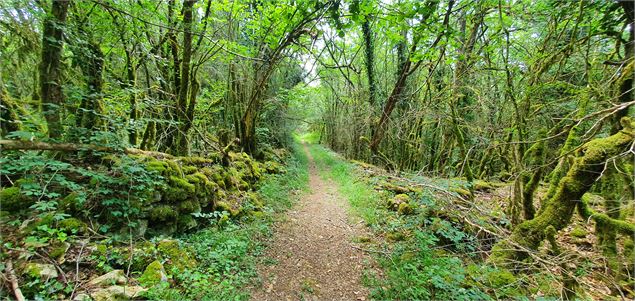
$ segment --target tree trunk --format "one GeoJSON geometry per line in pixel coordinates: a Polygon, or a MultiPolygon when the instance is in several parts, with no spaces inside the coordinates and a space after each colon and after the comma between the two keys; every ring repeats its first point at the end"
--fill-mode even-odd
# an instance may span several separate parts
{"type": "Polygon", "coordinates": [[[371,105],[371,109],[375,105],[376,101],[376,96],[377,88],[375,80],[374,61],[374,43],[370,25],[370,16],[366,15],[363,23],[362,24],[362,30],[364,42],[365,50],[365,63],[367,71],[367,76],[369,88],[369,104],[371,105]]]}
{"type": "MultiPolygon", "coordinates": [[[[629,29],[628,38],[628,42],[624,44],[624,53],[623,76],[619,83],[619,103],[625,103],[633,100],[633,91],[634,87],[633,74],[633,63],[635,48],[635,3],[630,1],[621,1],[620,4],[624,12],[624,16],[626,20],[625,28],[629,29]]],[[[612,129],[612,133],[619,131],[619,123],[620,119],[628,114],[629,108],[625,107],[614,114],[614,121],[612,129]]]]}
{"type": "Polygon", "coordinates": [[[41,62],[39,67],[40,79],[40,93],[43,109],[43,113],[46,119],[48,127],[48,137],[55,139],[60,138],[62,133],[61,114],[64,98],[61,83],[61,55],[63,44],[63,30],[67,16],[68,6],[71,0],[55,0],[51,2],[51,12],[45,18],[42,39],[42,49],[41,62]]]}
{"type": "Polygon", "coordinates": [[[76,123],[79,127],[91,130],[97,128],[101,127],[103,123],[101,119],[104,109],[101,101],[103,89],[103,76],[104,55],[100,48],[100,46],[95,43],[89,43],[86,50],[86,56],[82,59],[83,63],[82,70],[86,79],[89,94],[82,100],[76,123]]]}
{"type": "Polygon", "coordinates": [[[582,197],[591,187],[602,174],[606,160],[627,151],[635,137],[635,121],[625,116],[622,120],[623,129],[617,133],[608,137],[595,139],[582,146],[578,151],[574,163],[565,176],[560,180],[555,195],[544,204],[545,208],[533,219],[522,223],[515,228],[510,238],[513,244],[506,240],[498,242],[493,249],[490,261],[495,263],[504,264],[523,259],[527,257],[527,251],[516,248],[515,244],[532,251],[537,249],[546,236],[545,229],[551,226],[556,230],[560,230],[567,226],[577,205],[582,197]]]}
{"type": "MultiPolygon", "coordinates": [[[[187,134],[192,122],[188,113],[188,92],[195,92],[190,90],[190,65],[192,54],[192,37],[193,7],[196,1],[196,0],[184,0],[183,5],[183,26],[184,30],[183,37],[183,54],[181,62],[181,75],[176,108],[177,108],[177,115],[180,123],[179,130],[177,134],[178,139],[175,153],[180,154],[187,154],[189,149],[188,145],[187,134]]],[[[195,101],[195,94],[192,99],[195,101]]]]}

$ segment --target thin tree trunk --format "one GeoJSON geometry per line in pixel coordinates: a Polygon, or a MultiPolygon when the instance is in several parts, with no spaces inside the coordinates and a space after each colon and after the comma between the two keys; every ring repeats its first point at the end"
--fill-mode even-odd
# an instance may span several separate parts
{"type": "MultiPolygon", "coordinates": [[[[183,54],[181,62],[181,74],[177,105],[177,114],[180,124],[179,131],[177,135],[178,139],[176,150],[176,154],[187,154],[189,148],[188,146],[187,133],[192,123],[189,115],[188,100],[189,92],[196,92],[194,91],[190,91],[190,65],[192,54],[192,34],[193,12],[193,7],[197,0],[184,0],[183,5],[183,22],[184,26],[183,41],[183,54]]],[[[195,95],[191,97],[190,105],[194,106],[196,96],[195,95]]],[[[193,116],[193,106],[192,108],[192,118],[193,116]]]]}
{"type": "Polygon", "coordinates": [[[64,98],[61,83],[61,55],[63,44],[63,30],[65,23],[70,0],[53,0],[51,3],[51,11],[44,22],[42,45],[42,60],[39,67],[40,77],[40,93],[43,109],[43,113],[46,119],[48,127],[48,134],[50,138],[56,139],[60,138],[62,133],[61,114],[64,98]]]}

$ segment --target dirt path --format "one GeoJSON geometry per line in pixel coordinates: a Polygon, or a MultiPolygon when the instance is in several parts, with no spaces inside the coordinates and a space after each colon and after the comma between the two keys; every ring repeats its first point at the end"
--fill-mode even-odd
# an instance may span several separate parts
{"type": "Polygon", "coordinates": [[[335,184],[320,178],[318,169],[306,146],[303,147],[309,159],[309,172],[311,193],[303,198],[287,215],[287,220],[276,227],[274,240],[266,254],[266,262],[274,263],[259,266],[259,274],[262,280],[262,287],[255,289],[252,294],[252,300],[368,300],[367,291],[361,283],[362,266],[370,259],[367,255],[353,247],[352,240],[365,234],[363,226],[350,224],[347,214],[348,202],[338,194],[335,184]]]}

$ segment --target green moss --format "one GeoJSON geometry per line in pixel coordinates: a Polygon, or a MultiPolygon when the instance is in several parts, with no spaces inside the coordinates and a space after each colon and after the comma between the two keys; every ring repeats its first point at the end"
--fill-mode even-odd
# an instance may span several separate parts
{"type": "Polygon", "coordinates": [[[457,187],[452,187],[454,188],[450,188],[449,190],[456,193],[460,196],[464,198],[470,198],[471,196],[471,194],[469,190],[463,188],[457,187]]]}
{"type": "Polygon", "coordinates": [[[261,209],[264,208],[264,203],[262,199],[258,193],[254,192],[248,192],[246,196],[248,201],[251,205],[257,209],[261,209]]]}
{"type": "Polygon", "coordinates": [[[179,242],[175,240],[163,240],[157,244],[157,249],[162,256],[167,260],[165,266],[168,272],[171,272],[174,268],[181,272],[188,268],[194,268],[196,265],[196,260],[191,257],[192,252],[180,247],[179,242]]]}
{"type": "Polygon", "coordinates": [[[168,187],[164,190],[165,199],[168,201],[180,201],[185,200],[191,198],[195,196],[196,187],[185,179],[180,177],[174,176],[169,176],[169,182],[168,187]]]}
{"type": "Polygon", "coordinates": [[[78,193],[73,192],[68,195],[62,199],[58,200],[58,209],[68,213],[76,213],[80,210],[82,203],[80,202],[79,195],[78,193]]]}
{"type": "Polygon", "coordinates": [[[51,249],[49,252],[49,256],[52,258],[57,260],[63,258],[65,255],[70,246],[70,244],[63,242],[55,242],[57,243],[53,244],[51,249]]]}
{"type": "Polygon", "coordinates": [[[194,173],[198,171],[198,168],[194,166],[184,166],[181,168],[183,173],[187,175],[190,174],[194,173]]]}
{"type": "Polygon", "coordinates": [[[591,218],[595,221],[602,226],[606,227],[610,227],[621,233],[625,235],[631,236],[635,236],[635,225],[632,223],[623,220],[615,219],[603,213],[599,213],[592,210],[588,204],[591,198],[599,198],[603,203],[607,202],[600,196],[595,195],[587,193],[582,196],[581,200],[577,204],[578,213],[584,218],[587,219],[591,218]]]}
{"type": "Polygon", "coordinates": [[[179,231],[185,231],[196,228],[198,225],[197,221],[196,221],[192,215],[186,214],[185,215],[181,215],[179,216],[177,226],[179,231]]]}
{"type": "Polygon", "coordinates": [[[494,288],[501,288],[512,284],[516,282],[516,277],[509,270],[505,269],[497,269],[486,274],[486,279],[490,286],[494,288]]]}
{"type": "Polygon", "coordinates": [[[571,230],[570,234],[573,237],[579,238],[583,238],[587,236],[587,231],[584,229],[578,226],[571,230]]]}
{"type": "Polygon", "coordinates": [[[122,161],[121,157],[115,154],[108,154],[110,155],[103,156],[101,162],[103,165],[110,166],[115,166],[120,165],[122,161]]]}
{"type": "Polygon", "coordinates": [[[475,191],[488,191],[493,189],[494,187],[495,186],[490,183],[482,180],[476,180],[475,182],[474,180],[473,186],[475,191]]]}
{"type": "Polygon", "coordinates": [[[250,189],[250,187],[249,183],[243,180],[241,180],[238,184],[237,186],[241,191],[245,191],[250,189]]]}
{"type": "Polygon", "coordinates": [[[13,212],[21,210],[27,209],[36,202],[33,199],[29,198],[21,193],[19,186],[14,186],[0,190],[0,207],[5,211],[13,212]]]}
{"type": "Polygon", "coordinates": [[[264,162],[263,166],[262,166],[267,173],[274,174],[284,173],[285,171],[281,164],[275,161],[270,161],[272,160],[264,162]]]}
{"type": "Polygon", "coordinates": [[[213,164],[217,162],[218,161],[213,158],[207,158],[201,157],[192,156],[188,157],[181,157],[177,160],[185,164],[196,165],[202,165],[213,164]]]}
{"type": "Polygon", "coordinates": [[[64,231],[69,234],[72,233],[86,233],[88,228],[87,224],[80,220],[76,218],[67,218],[58,222],[58,228],[63,231],[64,231]]]}
{"type": "MultiPolygon", "coordinates": [[[[133,249],[131,270],[136,271],[141,271],[145,269],[152,261],[156,260],[157,256],[157,252],[156,247],[154,243],[147,241],[145,241],[138,244],[135,244],[133,249]]],[[[125,258],[129,258],[129,247],[125,247],[126,254],[125,258]]]]}
{"type": "Polygon", "coordinates": [[[354,237],[354,242],[363,243],[369,243],[373,240],[370,237],[366,236],[359,236],[355,238],[354,237]]]}
{"type": "Polygon", "coordinates": [[[146,164],[146,170],[151,171],[153,171],[159,174],[165,175],[168,170],[169,172],[169,166],[166,162],[153,159],[147,163],[146,164]]]}
{"type": "Polygon", "coordinates": [[[230,213],[231,216],[236,216],[240,214],[240,210],[231,206],[229,203],[222,201],[218,201],[220,202],[216,202],[215,206],[215,210],[218,211],[224,211],[230,213]]]}
{"type": "Polygon", "coordinates": [[[165,273],[163,266],[159,260],[155,260],[146,267],[142,275],[139,279],[140,284],[146,287],[150,287],[158,284],[163,281],[167,281],[167,276],[165,273]]]}
{"type": "Polygon", "coordinates": [[[99,256],[106,256],[108,253],[108,246],[104,244],[97,244],[95,248],[94,255],[99,256]]]}
{"type": "Polygon", "coordinates": [[[412,206],[408,203],[400,203],[397,211],[400,214],[405,215],[409,215],[414,213],[414,210],[412,206]]]}
{"type": "Polygon", "coordinates": [[[397,231],[394,231],[386,233],[386,236],[385,236],[388,241],[393,242],[403,241],[407,238],[406,237],[402,232],[397,231]]]}
{"type": "Polygon", "coordinates": [[[172,160],[165,160],[165,163],[168,165],[170,174],[172,175],[176,175],[181,176],[183,175],[180,164],[172,160]]]}
{"type": "Polygon", "coordinates": [[[190,200],[179,203],[178,208],[180,213],[189,213],[200,212],[201,208],[199,202],[193,200],[190,200]]]}
{"type": "MultiPolygon", "coordinates": [[[[195,194],[199,200],[208,200],[213,198],[213,194],[218,188],[217,184],[209,180],[205,173],[197,172],[186,176],[187,181],[195,186],[195,194]]],[[[206,203],[206,201],[203,202],[206,203]]]]}
{"type": "Polygon", "coordinates": [[[154,207],[150,212],[150,220],[156,222],[175,222],[178,215],[178,214],[174,209],[173,207],[166,205],[159,205],[161,206],[154,207]]]}
{"type": "Polygon", "coordinates": [[[389,209],[391,209],[397,211],[402,203],[409,203],[411,199],[408,195],[404,194],[397,194],[392,198],[388,201],[388,205],[389,209]]]}

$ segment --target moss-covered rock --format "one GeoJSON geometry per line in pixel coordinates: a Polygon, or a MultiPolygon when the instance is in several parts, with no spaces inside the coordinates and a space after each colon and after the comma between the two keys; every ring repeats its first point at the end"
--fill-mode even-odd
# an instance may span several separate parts
{"type": "Polygon", "coordinates": [[[262,166],[263,169],[268,173],[272,174],[276,174],[285,173],[286,171],[282,166],[282,165],[275,161],[271,160],[270,161],[266,161],[262,166]]]}
{"type": "Polygon", "coordinates": [[[392,198],[388,201],[388,205],[389,209],[396,211],[399,210],[400,204],[407,204],[411,201],[410,197],[406,194],[397,194],[392,198]]]}
{"type": "Polygon", "coordinates": [[[177,229],[180,231],[185,231],[193,229],[197,227],[198,225],[197,221],[194,218],[194,217],[189,214],[185,214],[179,216],[177,224],[177,229]]]}
{"type": "Polygon", "coordinates": [[[162,175],[166,175],[170,170],[169,171],[169,166],[166,162],[158,160],[153,159],[146,163],[146,169],[150,171],[153,171],[157,173],[162,175]]]}
{"type": "Polygon", "coordinates": [[[187,214],[192,213],[199,212],[201,211],[201,207],[198,201],[190,200],[179,203],[178,208],[179,212],[187,214]]]}
{"type": "Polygon", "coordinates": [[[73,214],[78,213],[81,208],[82,204],[81,199],[79,194],[75,192],[69,194],[65,197],[57,201],[58,207],[58,209],[70,214],[73,214]]]}
{"type": "Polygon", "coordinates": [[[573,237],[579,238],[583,238],[587,236],[587,231],[581,227],[578,226],[571,230],[570,235],[573,237]]]}
{"type": "Polygon", "coordinates": [[[138,286],[123,286],[115,285],[107,288],[103,288],[93,291],[90,295],[94,301],[110,301],[129,300],[133,300],[138,298],[147,290],[142,287],[138,286]]]}
{"type": "Polygon", "coordinates": [[[198,171],[198,168],[195,166],[182,166],[181,169],[183,173],[183,174],[188,175],[194,173],[198,171]]]}
{"type": "Polygon", "coordinates": [[[247,201],[251,206],[252,208],[256,210],[260,210],[264,207],[264,203],[262,199],[258,193],[254,192],[248,192],[245,197],[247,201]]]}
{"type": "Polygon", "coordinates": [[[167,281],[168,279],[163,266],[159,260],[155,260],[148,265],[145,269],[142,275],[139,279],[139,282],[142,286],[147,287],[153,286],[163,282],[167,281]]]}
{"type": "Polygon", "coordinates": [[[188,182],[187,179],[176,176],[170,176],[169,178],[168,185],[164,192],[164,200],[170,202],[181,201],[186,200],[195,196],[196,186],[188,182]]]}
{"type": "Polygon", "coordinates": [[[29,276],[33,278],[37,278],[46,281],[50,279],[58,278],[58,273],[54,265],[50,264],[45,264],[35,263],[31,262],[26,265],[24,269],[24,273],[29,276]]]}
{"type": "Polygon", "coordinates": [[[128,281],[123,270],[114,270],[91,280],[88,283],[89,286],[99,287],[103,287],[116,284],[124,284],[128,281]]]}
{"type": "Polygon", "coordinates": [[[58,229],[63,231],[67,233],[68,234],[81,234],[86,233],[88,227],[87,224],[80,220],[76,218],[66,218],[66,219],[59,221],[57,225],[58,229]]]}
{"type": "Polygon", "coordinates": [[[509,270],[505,269],[497,269],[486,273],[486,280],[492,288],[499,288],[504,287],[516,282],[516,277],[509,270]]]}
{"type": "Polygon", "coordinates": [[[400,214],[405,215],[409,215],[414,213],[414,209],[412,205],[409,203],[400,203],[397,211],[400,214]]]}
{"type": "Polygon", "coordinates": [[[15,212],[21,210],[27,209],[36,202],[34,200],[22,194],[19,186],[12,186],[14,187],[3,188],[0,192],[0,203],[2,210],[11,212],[15,212]]]}
{"type": "Polygon", "coordinates": [[[49,256],[59,262],[63,262],[66,254],[70,246],[70,244],[65,242],[59,242],[54,244],[49,252],[49,256]]]}
{"type": "Polygon", "coordinates": [[[227,212],[233,217],[234,217],[240,214],[240,208],[237,208],[224,201],[220,201],[215,203],[215,211],[223,211],[227,212]]]}
{"type": "Polygon", "coordinates": [[[168,273],[175,269],[182,272],[186,269],[192,268],[196,266],[196,260],[191,256],[192,252],[181,247],[178,241],[174,240],[163,240],[158,243],[157,248],[158,252],[166,259],[165,267],[168,273]]]}
{"type": "Polygon", "coordinates": [[[149,217],[151,222],[167,222],[171,223],[176,222],[178,215],[177,211],[171,206],[165,205],[155,206],[151,211],[149,217]]]}

